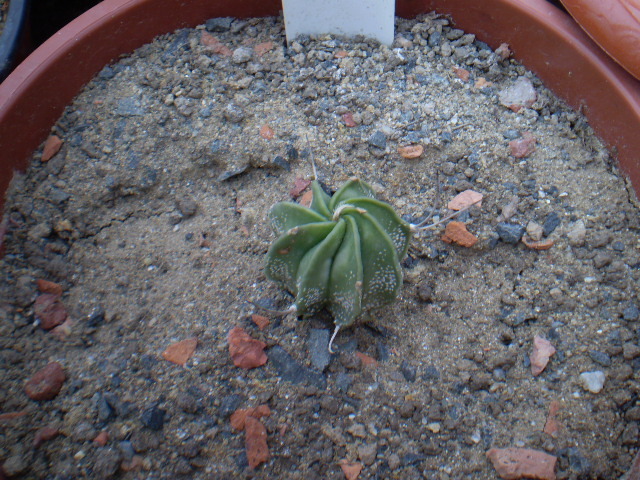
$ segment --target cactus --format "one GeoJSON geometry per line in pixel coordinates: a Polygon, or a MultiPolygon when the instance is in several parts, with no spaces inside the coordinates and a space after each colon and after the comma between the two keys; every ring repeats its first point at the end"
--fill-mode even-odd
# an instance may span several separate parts
{"type": "Polygon", "coordinates": [[[294,304],[286,311],[302,315],[310,315],[325,307],[332,314],[336,327],[332,340],[340,327],[350,326],[363,312],[394,302],[402,284],[401,262],[408,250],[413,226],[401,219],[388,204],[377,200],[371,187],[360,179],[350,179],[331,197],[324,192],[317,181],[312,182],[313,199],[310,208],[291,202],[281,202],[272,207],[268,215],[278,237],[268,250],[265,270],[266,276],[291,292],[295,297],[294,304]]]}

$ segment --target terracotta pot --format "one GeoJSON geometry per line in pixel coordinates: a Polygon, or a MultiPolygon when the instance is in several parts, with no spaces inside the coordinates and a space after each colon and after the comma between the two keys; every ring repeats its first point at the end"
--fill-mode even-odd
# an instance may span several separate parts
{"type": "MultiPolygon", "coordinates": [[[[280,0],[124,0],[106,0],[73,21],[41,46],[30,56],[0,85],[0,189],[4,194],[13,170],[25,168],[33,152],[47,136],[51,127],[74,96],[102,67],[125,53],[151,41],[154,36],[180,28],[194,26],[212,17],[229,16],[241,17],[278,15],[281,4],[280,0]]],[[[640,186],[640,84],[609,58],[588,38],[571,18],[544,0],[486,0],[482,2],[467,0],[397,0],[397,15],[407,17],[434,10],[451,16],[459,27],[473,33],[494,48],[504,42],[509,44],[516,57],[537,74],[558,95],[585,113],[599,136],[615,150],[622,169],[631,179],[637,191],[640,186]]]]}

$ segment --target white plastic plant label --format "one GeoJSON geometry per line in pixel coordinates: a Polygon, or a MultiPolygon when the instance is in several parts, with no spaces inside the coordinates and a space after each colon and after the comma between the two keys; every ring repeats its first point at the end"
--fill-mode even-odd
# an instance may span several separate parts
{"type": "Polygon", "coordinates": [[[382,44],[391,46],[394,36],[395,0],[283,0],[284,16],[287,40],[289,44],[297,37],[301,35],[324,34],[328,33],[349,36],[361,35],[378,40],[382,44]]]}

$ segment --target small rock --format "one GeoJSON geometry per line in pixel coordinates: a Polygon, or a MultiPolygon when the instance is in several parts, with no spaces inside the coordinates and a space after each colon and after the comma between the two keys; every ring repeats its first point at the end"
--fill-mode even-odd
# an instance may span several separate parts
{"type": "Polygon", "coordinates": [[[310,353],[311,363],[313,367],[320,371],[324,371],[329,364],[330,360],[330,354],[328,350],[328,346],[330,337],[330,332],[326,329],[311,329],[310,332],[308,344],[310,353]]]}
{"type": "Polygon", "coordinates": [[[405,379],[409,382],[415,382],[417,375],[417,366],[410,364],[406,359],[401,362],[400,370],[405,379]]]}
{"type": "Polygon", "coordinates": [[[632,360],[640,356],[640,346],[630,342],[628,342],[623,345],[623,358],[626,360],[632,360]]]}
{"type": "Polygon", "coordinates": [[[604,247],[610,243],[612,237],[610,232],[606,231],[599,231],[601,232],[596,232],[590,237],[589,244],[590,248],[600,248],[604,247]]]}
{"type": "Polygon", "coordinates": [[[431,302],[433,298],[433,289],[431,285],[427,281],[423,281],[417,288],[417,295],[419,300],[426,303],[431,302]]]}
{"type": "Polygon", "coordinates": [[[536,145],[537,141],[535,137],[529,132],[524,132],[521,138],[514,140],[510,141],[509,145],[511,153],[514,157],[519,159],[524,158],[532,154],[536,149],[536,145]]]}
{"type": "Polygon", "coordinates": [[[24,454],[20,453],[16,453],[9,456],[5,461],[0,468],[0,478],[5,479],[2,475],[3,471],[8,477],[14,477],[20,475],[25,472],[28,468],[30,463],[28,459],[24,454]]]}
{"type": "Polygon", "coordinates": [[[157,435],[152,432],[144,430],[135,430],[131,436],[131,445],[133,449],[136,453],[144,453],[148,451],[152,451],[156,449],[159,445],[160,441],[157,435]]]}
{"type": "Polygon", "coordinates": [[[540,375],[547,365],[550,357],[556,353],[556,349],[551,344],[548,340],[536,335],[533,342],[533,351],[530,357],[532,375],[536,376],[540,375]]]}
{"type": "Polygon", "coordinates": [[[367,434],[365,426],[362,424],[357,423],[352,425],[348,428],[347,427],[347,432],[353,436],[359,438],[366,438],[367,434]]]}
{"type": "Polygon", "coordinates": [[[93,425],[87,422],[79,422],[74,428],[72,432],[72,437],[74,441],[81,443],[93,440],[96,436],[97,432],[93,425]]]}
{"type": "Polygon", "coordinates": [[[640,430],[639,426],[637,422],[630,422],[625,428],[621,436],[621,443],[624,445],[630,445],[634,446],[638,444],[638,439],[640,434],[640,430]]]}
{"type": "Polygon", "coordinates": [[[45,330],[50,330],[64,323],[67,318],[67,311],[65,306],[60,300],[59,295],[45,293],[37,296],[34,306],[34,312],[35,316],[39,321],[41,327],[45,330]]]}
{"type": "Polygon", "coordinates": [[[63,142],[59,137],[55,135],[50,135],[47,139],[44,145],[42,154],[41,159],[42,162],[46,162],[50,160],[54,156],[58,153],[62,146],[63,142]]]}
{"type": "Polygon", "coordinates": [[[340,372],[336,376],[335,383],[336,387],[342,392],[347,393],[353,382],[352,376],[344,372],[340,372]]]}
{"type": "Polygon", "coordinates": [[[97,457],[93,466],[93,475],[98,479],[106,479],[115,475],[119,468],[122,461],[122,453],[118,450],[111,448],[100,448],[96,453],[96,457],[97,457]]]}
{"type": "Polygon", "coordinates": [[[544,231],[543,226],[535,222],[531,221],[526,225],[526,232],[533,241],[540,241],[543,235],[544,231]]]}
{"type": "Polygon", "coordinates": [[[207,31],[220,33],[225,32],[229,30],[234,19],[231,17],[222,17],[218,18],[213,18],[206,21],[205,26],[207,31]]]}
{"type": "Polygon", "coordinates": [[[594,267],[598,269],[604,268],[610,264],[613,260],[613,256],[611,253],[604,251],[598,251],[593,259],[594,267]]]}
{"type": "Polygon", "coordinates": [[[154,405],[149,408],[143,412],[140,418],[142,424],[151,430],[156,431],[162,430],[164,423],[164,419],[166,412],[165,410],[161,409],[156,405],[154,405]]]}
{"type": "Polygon", "coordinates": [[[192,395],[188,393],[182,392],[176,398],[176,405],[184,412],[194,414],[199,410],[198,400],[192,395]]]}
{"type": "Polygon", "coordinates": [[[62,365],[57,362],[51,362],[43,368],[34,374],[34,376],[25,384],[25,391],[28,397],[34,400],[50,400],[56,397],[60,391],[66,378],[62,365]]]}
{"type": "Polygon", "coordinates": [[[179,197],[176,201],[176,205],[179,211],[183,217],[188,218],[193,216],[197,211],[197,204],[191,196],[186,195],[179,197]]]}
{"type": "Polygon", "coordinates": [[[320,373],[300,365],[292,356],[281,347],[277,345],[270,349],[268,353],[270,365],[274,367],[279,376],[284,380],[296,384],[306,382],[320,389],[326,388],[326,378],[320,373]]]}
{"type": "Polygon", "coordinates": [[[246,47],[238,47],[233,53],[232,58],[232,62],[236,64],[241,64],[246,63],[252,59],[253,53],[253,49],[246,47]]]}
{"type": "Polygon", "coordinates": [[[221,398],[219,409],[218,407],[218,413],[222,418],[226,418],[233,414],[238,408],[244,399],[240,395],[234,394],[225,396],[221,398]]]}
{"type": "Polygon", "coordinates": [[[264,351],[266,345],[264,342],[254,339],[240,327],[234,327],[228,334],[229,353],[233,361],[235,366],[246,369],[252,369],[264,365],[267,361],[267,356],[264,351]]]}
{"type": "Polygon", "coordinates": [[[395,453],[392,453],[387,459],[387,463],[391,471],[393,471],[399,468],[401,464],[401,460],[399,456],[395,453]]]}
{"type": "Polygon", "coordinates": [[[343,459],[339,463],[344,475],[346,480],[357,480],[362,470],[362,464],[355,462],[349,462],[343,459]]]}
{"type": "Polygon", "coordinates": [[[630,321],[634,321],[639,319],[640,317],[640,309],[634,304],[627,306],[623,311],[623,316],[624,320],[630,321]]]}
{"type": "Polygon", "coordinates": [[[463,222],[457,221],[452,221],[447,224],[444,233],[440,239],[446,243],[452,243],[469,248],[476,244],[478,240],[478,238],[467,230],[466,226],[463,222]]]}
{"type": "Polygon", "coordinates": [[[586,236],[586,226],[582,220],[578,220],[570,226],[570,229],[567,235],[570,245],[576,247],[580,247],[584,245],[586,236]]]}
{"type": "Polygon", "coordinates": [[[266,429],[260,420],[253,417],[247,417],[245,421],[245,447],[250,468],[253,469],[259,465],[269,460],[270,456],[267,441],[267,434],[266,429]]]}
{"type": "Polygon", "coordinates": [[[553,456],[541,451],[523,448],[511,448],[501,449],[491,448],[486,454],[491,461],[498,475],[505,480],[515,480],[523,478],[534,478],[540,480],[556,480],[555,468],[557,457],[553,456]]]}
{"type": "Polygon", "coordinates": [[[240,123],[245,117],[245,113],[243,109],[238,105],[234,103],[229,103],[224,110],[223,114],[225,118],[229,121],[233,123],[240,123]]]}
{"type": "Polygon", "coordinates": [[[502,90],[498,94],[499,100],[502,105],[517,112],[519,110],[524,107],[529,108],[534,104],[537,99],[537,94],[531,81],[527,78],[521,76],[510,86],[502,90]]]}
{"type": "Polygon", "coordinates": [[[358,458],[366,465],[371,465],[374,463],[377,453],[377,446],[374,442],[370,444],[365,444],[358,446],[357,450],[358,454],[358,458]]]}
{"type": "Polygon", "coordinates": [[[585,372],[580,375],[580,382],[583,388],[588,391],[595,394],[599,393],[603,388],[605,380],[605,376],[604,372],[600,371],[594,371],[592,372],[585,372]]]}
{"type": "Polygon", "coordinates": [[[496,228],[496,231],[503,242],[516,245],[515,244],[519,243],[521,239],[525,232],[525,228],[521,225],[517,224],[504,222],[499,222],[496,228]]]}
{"type": "Polygon", "coordinates": [[[377,130],[370,136],[368,140],[368,144],[376,148],[383,150],[386,148],[386,143],[387,139],[385,134],[381,131],[377,130]]]}
{"type": "Polygon", "coordinates": [[[605,367],[608,367],[612,365],[611,357],[607,354],[603,352],[597,351],[593,351],[593,350],[589,352],[589,354],[590,358],[595,362],[605,367]]]}
{"type": "Polygon", "coordinates": [[[403,158],[408,159],[414,159],[418,158],[422,155],[424,151],[424,147],[421,145],[407,145],[409,146],[399,147],[398,152],[403,158]]]}
{"type": "Polygon", "coordinates": [[[163,351],[162,356],[165,360],[179,365],[184,366],[194,353],[197,347],[197,338],[190,338],[175,343],[169,346],[163,351]]]}

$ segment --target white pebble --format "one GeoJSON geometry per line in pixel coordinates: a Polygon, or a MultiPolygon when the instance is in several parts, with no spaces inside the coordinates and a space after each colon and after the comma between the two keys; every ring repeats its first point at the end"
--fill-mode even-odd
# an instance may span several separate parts
{"type": "Polygon", "coordinates": [[[580,375],[580,381],[583,388],[588,391],[592,393],[599,393],[603,388],[605,380],[605,376],[604,372],[600,371],[594,371],[592,372],[585,372],[580,375]]]}

